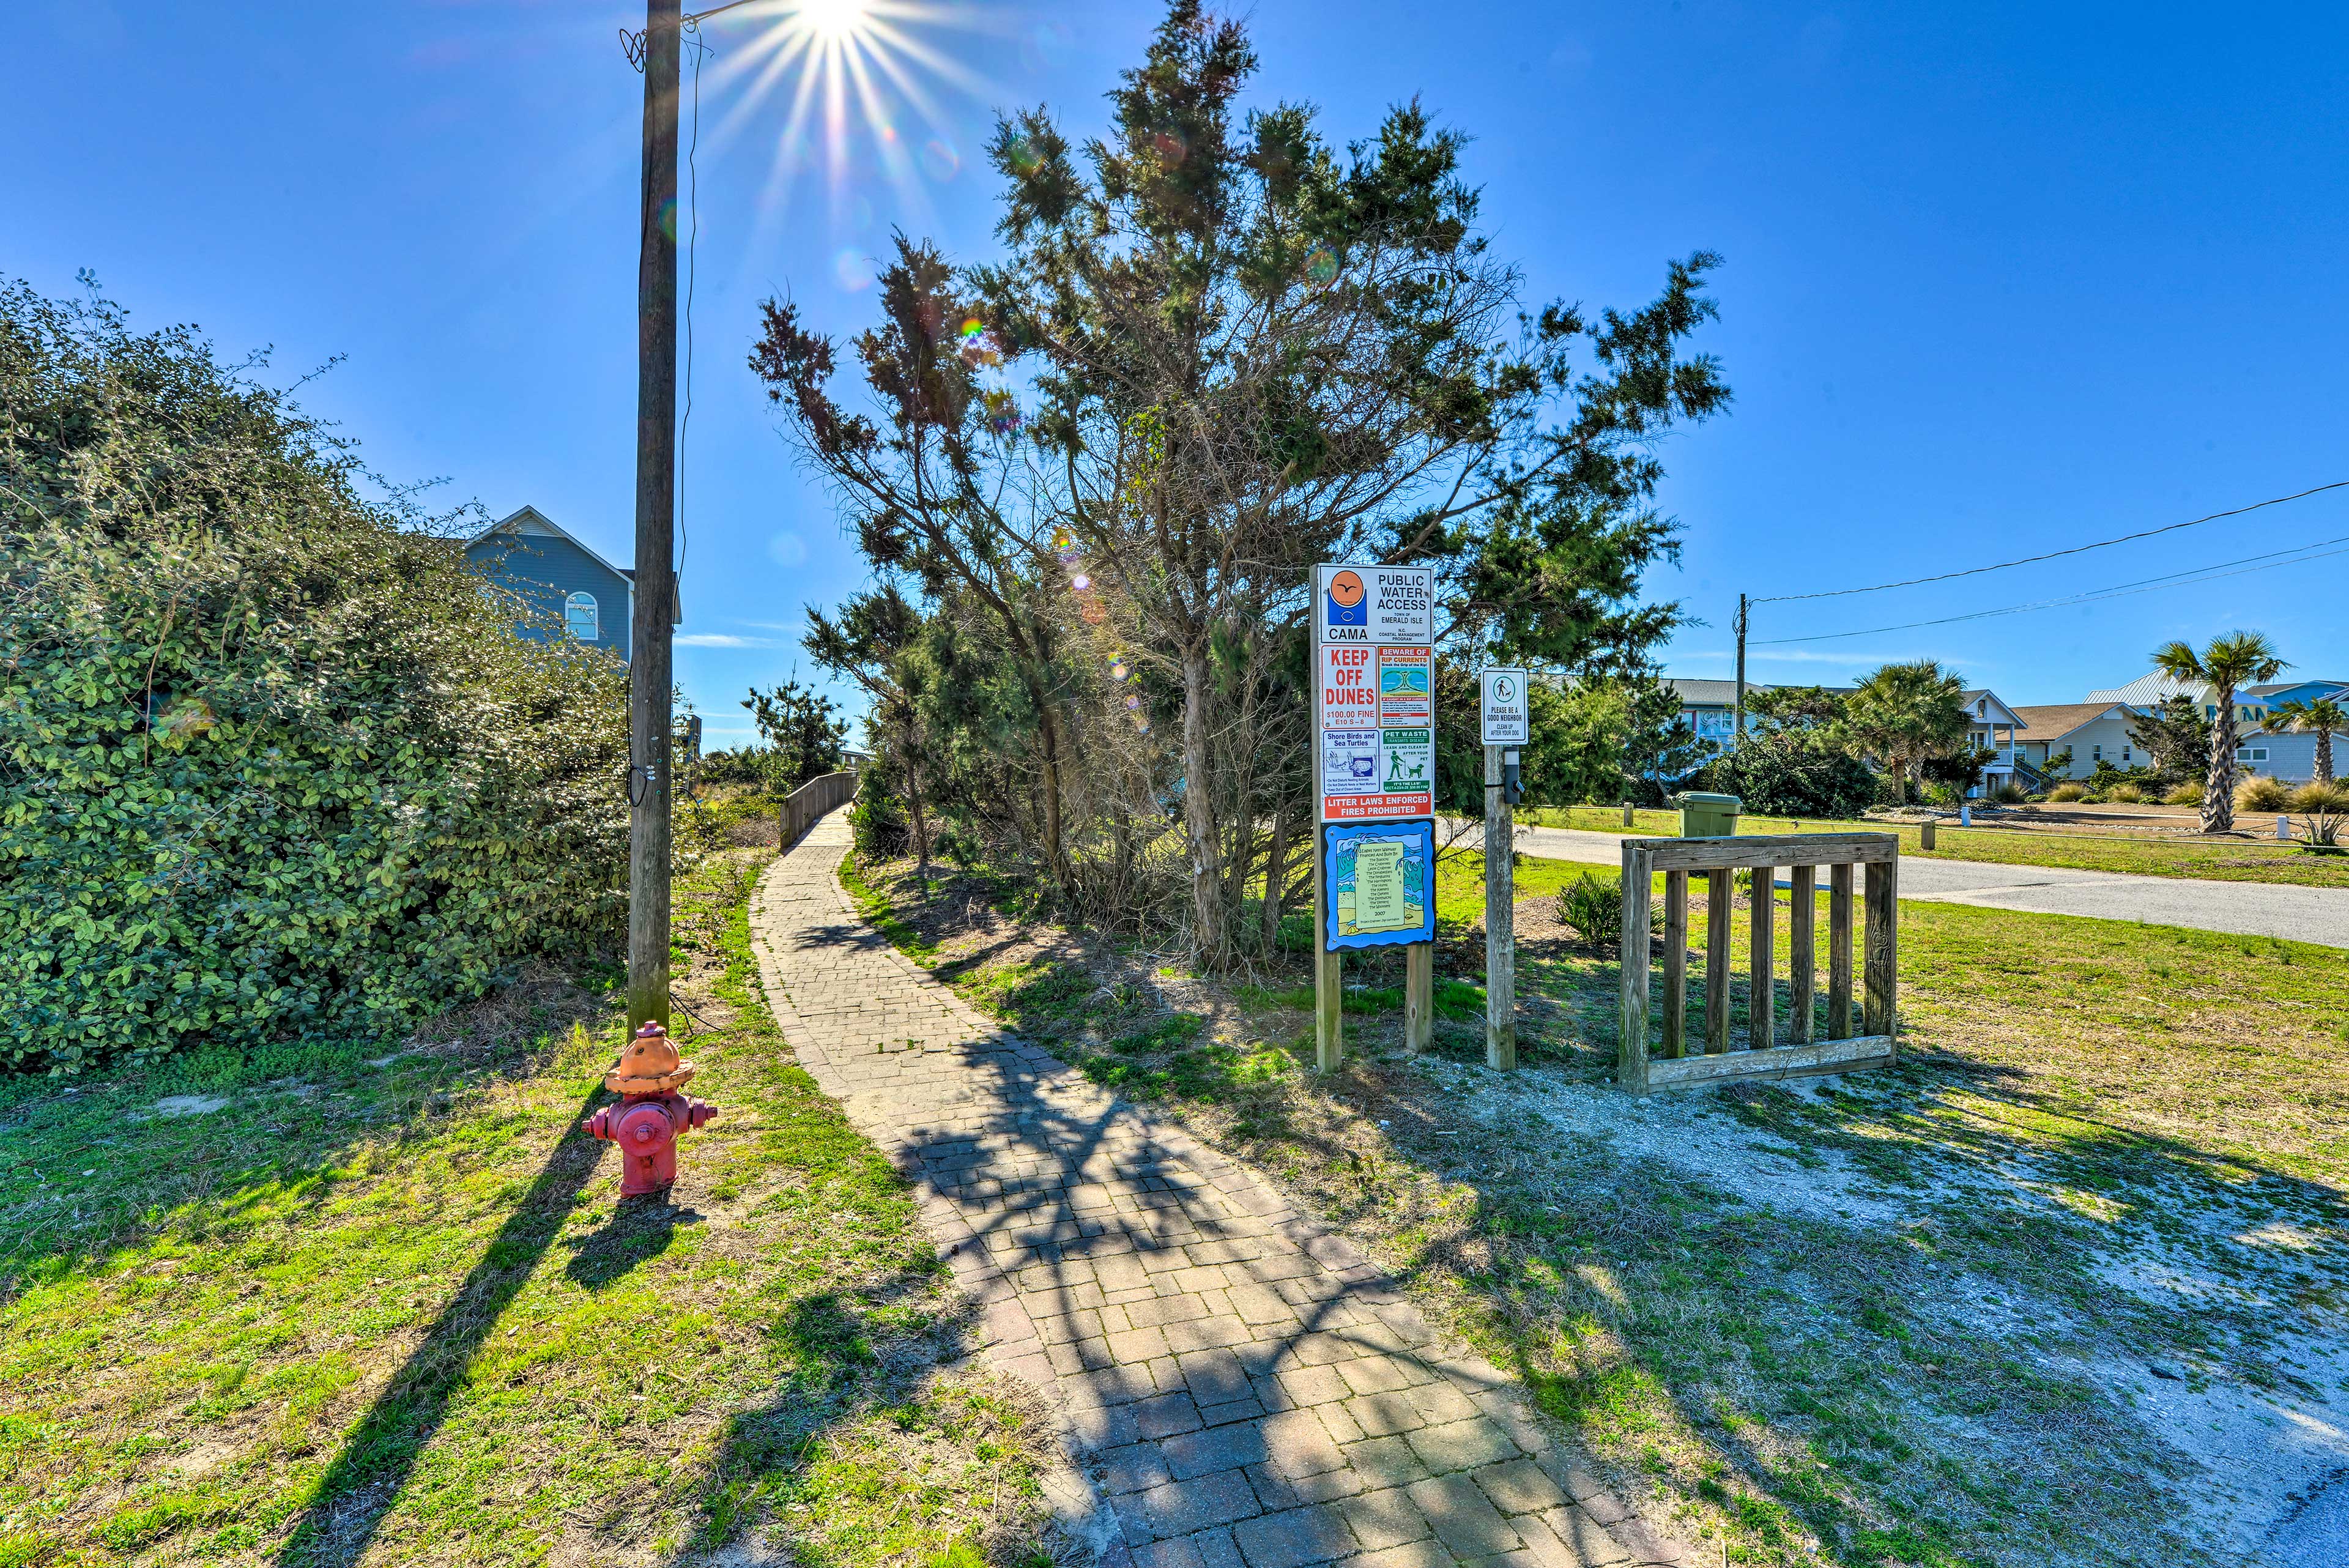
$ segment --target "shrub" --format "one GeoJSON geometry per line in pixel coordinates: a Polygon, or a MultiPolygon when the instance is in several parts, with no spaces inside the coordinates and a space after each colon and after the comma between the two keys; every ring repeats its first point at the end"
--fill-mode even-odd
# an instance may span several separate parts
{"type": "Polygon", "coordinates": [[[2047,798],[2050,802],[2064,803],[2080,802],[2086,798],[2088,792],[2084,785],[2076,782],[2065,782],[2056,785],[2048,792],[2047,798]]]}
{"type": "Polygon", "coordinates": [[[1921,792],[1924,801],[1928,804],[1944,807],[1954,807],[1961,804],[1961,797],[1957,788],[1951,784],[1936,781],[1926,784],[1921,792]]]}
{"type": "Polygon", "coordinates": [[[2288,808],[2292,796],[2292,790],[2281,781],[2272,777],[2254,775],[2244,780],[2235,792],[2235,805],[2238,810],[2249,812],[2282,812],[2288,808]]]}
{"type": "Polygon", "coordinates": [[[2147,798],[2146,793],[2135,784],[2120,783],[2111,786],[2105,792],[2106,801],[2118,804],[2143,804],[2147,798]]]}
{"type": "Polygon", "coordinates": [[[2009,782],[2000,785],[1990,794],[1989,799],[1998,804],[2006,805],[2021,804],[2029,798],[2024,789],[2015,783],[2009,782]]]}
{"type": "Polygon", "coordinates": [[[896,753],[889,752],[861,770],[849,816],[855,847],[860,856],[892,859],[907,852],[912,840],[907,806],[895,782],[898,767],[896,753]]]}
{"type": "Polygon", "coordinates": [[[2164,804],[2174,805],[2199,805],[2204,794],[2204,785],[2197,783],[2182,783],[2172,788],[2162,797],[2164,804]]]}
{"type": "Polygon", "coordinates": [[[1696,774],[1691,787],[1738,795],[1749,815],[1836,818],[1857,816],[1877,799],[1879,782],[1864,762],[1806,732],[1750,734],[1742,746],[1715,759],[1696,774]]]}
{"type": "Polygon", "coordinates": [[[2288,800],[2288,809],[2296,813],[2335,813],[2349,812],[2349,784],[2334,783],[2310,783],[2292,790],[2288,800]]]}
{"type": "Polygon", "coordinates": [[[2292,792],[2289,807],[2301,817],[2302,835],[2310,844],[2327,848],[2336,847],[2344,821],[2349,821],[2349,785],[2334,783],[2311,783],[2292,792]]]}
{"type": "MultiPolygon", "coordinates": [[[[1621,887],[1618,880],[1586,872],[1563,887],[1557,896],[1557,919],[1588,946],[1599,948],[1614,947],[1621,941],[1621,887]]],[[[1650,911],[1651,929],[1661,929],[1663,922],[1663,909],[1651,903],[1650,911]]]]}
{"type": "Polygon", "coordinates": [[[610,654],[564,639],[527,642],[455,543],[359,494],[355,456],[279,394],[226,371],[186,328],[134,337],[110,306],[52,304],[20,284],[0,290],[0,984],[15,1025],[5,1061],[70,1073],[119,1053],[149,1057],[192,1042],[246,1051],[333,1033],[375,1033],[480,992],[526,957],[614,940],[625,908],[626,674],[610,654]]]}

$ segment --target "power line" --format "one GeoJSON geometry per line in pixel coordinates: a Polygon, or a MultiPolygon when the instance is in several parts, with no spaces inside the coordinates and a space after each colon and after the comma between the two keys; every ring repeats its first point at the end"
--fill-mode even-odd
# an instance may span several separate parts
{"type": "Polygon", "coordinates": [[[2161,535],[2244,514],[2332,490],[2349,487],[2348,479],[2193,519],[2050,553],[1968,569],[1862,587],[1783,596],[1756,597],[1749,602],[1756,604],[1851,596],[1940,582],[2047,561],[2161,535]]]}
{"type": "Polygon", "coordinates": [[[1938,626],[2093,602],[2180,586],[2187,586],[2349,554],[2349,548],[2326,548],[2330,546],[2349,546],[2349,535],[2340,537],[2119,585],[2056,598],[1899,625],[1839,633],[1758,640],[1753,646],[1771,646],[1833,640],[1938,626]]]}

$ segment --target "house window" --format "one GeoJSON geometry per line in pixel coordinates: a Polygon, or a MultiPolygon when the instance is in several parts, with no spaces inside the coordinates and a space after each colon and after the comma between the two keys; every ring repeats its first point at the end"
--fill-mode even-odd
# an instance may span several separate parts
{"type": "Polygon", "coordinates": [[[2132,760],[2132,751],[2130,746],[2125,744],[2122,750],[2122,761],[2127,763],[2132,760]]]}
{"type": "Polygon", "coordinates": [[[2248,746],[2238,746],[2236,753],[2237,762],[2253,763],[2268,761],[2269,748],[2255,748],[2248,746]]]}
{"type": "Polygon", "coordinates": [[[569,594],[564,602],[565,628],[573,639],[587,642],[600,641],[598,602],[595,597],[583,591],[569,594]]]}
{"type": "Polygon", "coordinates": [[[2102,761],[2102,749],[2100,744],[2092,746],[2092,761],[2102,761]]]}

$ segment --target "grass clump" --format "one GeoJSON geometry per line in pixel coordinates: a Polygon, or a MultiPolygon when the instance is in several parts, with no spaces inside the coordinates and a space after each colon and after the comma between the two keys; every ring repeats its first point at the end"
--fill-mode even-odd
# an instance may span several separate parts
{"type": "Polygon", "coordinates": [[[2292,794],[2291,788],[2277,778],[2255,775],[2243,781],[2235,791],[2235,805],[2238,810],[2251,812],[2282,812],[2289,808],[2292,794]]]}

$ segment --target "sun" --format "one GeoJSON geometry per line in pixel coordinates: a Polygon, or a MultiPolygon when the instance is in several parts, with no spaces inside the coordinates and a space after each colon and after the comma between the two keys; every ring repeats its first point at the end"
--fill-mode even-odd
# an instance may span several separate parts
{"type": "Polygon", "coordinates": [[[863,35],[874,19],[874,9],[868,0],[802,0],[793,20],[819,38],[831,43],[844,42],[863,35]]]}
{"type": "Polygon", "coordinates": [[[748,0],[700,14],[709,36],[721,41],[716,76],[736,100],[713,139],[720,147],[742,136],[769,141],[775,151],[758,220],[759,240],[779,224],[797,170],[821,164],[835,209],[847,210],[860,201],[852,172],[860,161],[895,190],[903,208],[918,215],[928,209],[920,177],[924,166],[953,171],[962,158],[944,128],[948,119],[930,96],[934,83],[980,97],[984,85],[957,56],[933,42],[952,32],[985,26],[983,16],[950,0],[748,0]]]}

